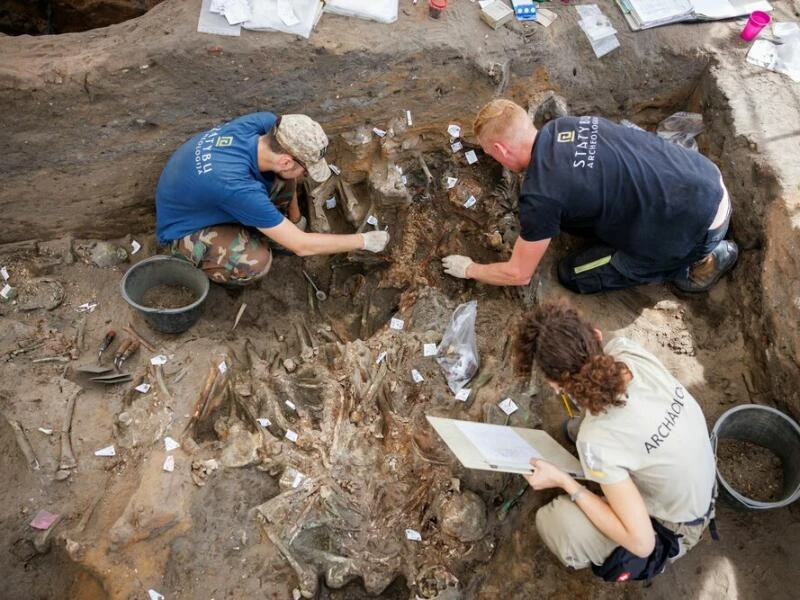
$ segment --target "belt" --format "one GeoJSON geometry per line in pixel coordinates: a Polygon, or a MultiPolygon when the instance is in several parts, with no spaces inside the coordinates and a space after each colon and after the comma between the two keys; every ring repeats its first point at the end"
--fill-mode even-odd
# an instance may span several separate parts
{"type": "MultiPolygon", "coordinates": [[[[715,506],[715,501],[713,498],[707,511],[703,516],[691,521],[681,523],[681,525],[690,527],[695,526],[704,525],[706,521],[713,514],[715,506]]],[[[711,518],[709,522],[709,529],[713,540],[719,540],[719,535],[717,530],[715,518],[711,518]]]]}

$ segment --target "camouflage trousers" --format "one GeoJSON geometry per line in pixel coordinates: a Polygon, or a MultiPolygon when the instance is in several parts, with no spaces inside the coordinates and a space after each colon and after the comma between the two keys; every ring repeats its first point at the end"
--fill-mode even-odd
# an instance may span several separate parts
{"type": "Polygon", "coordinates": [[[271,267],[272,254],[266,237],[256,230],[236,225],[218,225],[205,228],[173,241],[168,246],[168,250],[172,255],[185,258],[204,271],[210,280],[220,284],[241,286],[246,285],[265,276],[271,267]]]}
{"type": "MultiPolygon", "coordinates": [[[[204,271],[211,281],[230,286],[242,286],[247,285],[265,276],[271,267],[272,259],[272,252],[269,245],[269,239],[256,229],[234,224],[226,224],[206,227],[169,243],[167,249],[170,254],[185,258],[204,271]]],[[[270,199],[283,212],[291,200],[295,189],[295,181],[276,180],[270,191],[270,199]]]]}

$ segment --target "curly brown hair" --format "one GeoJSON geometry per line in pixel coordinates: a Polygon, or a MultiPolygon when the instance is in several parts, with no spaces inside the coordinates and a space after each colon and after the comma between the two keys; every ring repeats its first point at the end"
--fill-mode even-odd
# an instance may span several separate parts
{"type": "Polygon", "coordinates": [[[575,400],[593,414],[604,413],[609,406],[622,406],[626,403],[622,396],[627,388],[630,372],[625,364],[604,353],[600,342],[593,326],[580,318],[578,312],[566,302],[554,303],[545,303],[535,308],[523,318],[515,343],[516,357],[516,370],[519,375],[528,375],[535,364],[548,380],[555,382],[575,400]]]}

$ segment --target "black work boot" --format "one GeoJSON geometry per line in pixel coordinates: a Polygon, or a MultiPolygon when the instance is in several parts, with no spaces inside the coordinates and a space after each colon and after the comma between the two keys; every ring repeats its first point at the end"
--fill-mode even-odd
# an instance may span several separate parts
{"type": "Polygon", "coordinates": [[[710,254],[690,267],[688,277],[673,280],[674,285],[682,292],[695,293],[706,292],[727,272],[735,265],[738,257],[738,247],[735,242],[728,240],[721,240],[710,254]]]}

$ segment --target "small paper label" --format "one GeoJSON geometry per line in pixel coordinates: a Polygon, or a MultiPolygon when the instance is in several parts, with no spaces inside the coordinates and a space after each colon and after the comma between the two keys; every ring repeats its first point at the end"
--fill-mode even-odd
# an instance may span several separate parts
{"type": "Polygon", "coordinates": [[[463,144],[460,142],[456,142],[450,145],[452,152],[456,153],[463,149],[463,144]]]}
{"type": "Polygon", "coordinates": [[[133,388],[137,391],[141,393],[146,393],[151,389],[151,385],[147,383],[143,383],[133,388]]]}
{"type": "Polygon", "coordinates": [[[455,396],[456,400],[464,402],[466,402],[469,398],[471,391],[471,390],[467,388],[463,388],[457,392],[455,396]]]}
{"type": "Polygon", "coordinates": [[[219,362],[218,369],[221,374],[224,374],[227,370],[227,366],[225,362],[226,361],[219,362]]]}
{"type": "Polygon", "coordinates": [[[58,518],[59,515],[57,515],[45,510],[39,510],[30,524],[31,527],[41,530],[48,530],[58,518]]]}
{"type": "Polygon", "coordinates": [[[332,209],[336,207],[337,203],[336,197],[334,196],[330,198],[328,198],[325,202],[325,207],[328,209],[332,209]]]}
{"type": "Polygon", "coordinates": [[[411,112],[410,110],[406,110],[405,112],[406,116],[406,120],[407,124],[409,127],[413,125],[411,112]]]}
{"type": "Polygon", "coordinates": [[[408,540],[415,541],[421,541],[422,539],[421,535],[418,531],[411,529],[406,529],[405,531],[406,537],[408,540]]]}
{"type": "Polygon", "coordinates": [[[6,268],[7,267],[1,267],[0,270],[0,277],[1,275],[4,281],[8,281],[9,277],[9,274],[6,268]]]}
{"type": "Polygon", "coordinates": [[[76,312],[93,312],[97,306],[97,303],[94,303],[88,302],[83,304],[76,308],[76,312]]]}
{"type": "Polygon", "coordinates": [[[285,434],[286,439],[288,439],[293,442],[296,442],[298,439],[298,435],[295,431],[291,430],[287,430],[285,434]]]}
{"type": "Polygon", "coordinates": [[[452,189],[457,184],[458,180],[457,178],[451,177],[447,177],[446,184],[447,189],[452,189]]]}
{"type": "Polygon", "coordinates": [[[393,317],[390,321],[390,328],[396,330],[402,330],[404,326],[404,320],[399,318],[393,317]]]}
{"type": "Polygon", "coordinates": [[[259,425],[265,428],[267,428],[271,423],[270,419],[263,417],[265,418],[258,418],[257,421],[259,425]]]}
{"type": "Polygon", "coordinates": [[[329,167],[332,172],[336,175],[340,175],[341,174],[341,170],[335,165],[333,164],[329,164],[329,167]]]}
{"type": "Polygon", "coordinates": [[[437,353],[437,344],[433,343],[425,343],[423,347],[423,356],[428,357],[435,356],[437,353]]]}
{"type": "Polygon", "coordinates": [[[516,404],[511,398],[506,398],[498,404],[502,411],[508,415],[510,415],[517,411],[519,407],[516,404]]]}
{"type": "Polygon", "coordinates": [[[459,138],[461,135],[461,128],[459,125],[455,124],[450,124],[447,129],[448,134],[453,138],[459,138]]]}
{"type": "Polygon", "coordinates": [[[164,438],[164,443],[166,451],[170,452],[180,447],[180,444],[174,439],[168,436],[164,438]]]}
{"type": "Polygon", "coordinates": [[[470,150],[465,153],[465,157],[469,165],[470,164],[471,165],[479,161],[478,160],[475,150],[470,150]]]}
{"type": "Polygon", "coordinates": [[[52,435],[53,431],[53,429],[49,428],[41,427],[37,430],[46,435],[52,435]]]}
{"type": "Polygon", "coordinates": [[[297,488],[300,484],[302,481],[304,477],[301,473],[297,472],[295,475],[291,485],[293,489],[294,488],[297,488]]]}
{"type": "Polygon", "coordinates": [[[369,215],[366,222],[370,225],[377,227],[378,225],[378,218],[373,215],[369,215]]]}
{"type": "Polygon", "coordinates": [[[463,205],[465,208],[469,208],[474,207],[477,201],[476,198],[472,195],[470,195],[464,203],[463,205]]]}
{"type": "Polygon", "coordinates": [[[376,127],[377,128],[373,128],[373,132],[378,136],[382,138],[383,137],[386,135],[386,131],[378,128],[376,127]]]}
{"type": "Polygon", "coordinates": [[[165,459],[162,467],[164,471],[169,472],[173,472],[175,467],[175,460],[173,455],[168,455],[165,459]]]}
{"type": "Polygon", "coordinates": [[[99,450],[95,451],[94,455],[101,457],[112,457],[116,455],[114,446],[112,445],[107,447],[106,447],[99,450]]]}
{"type": "Polygon", "coordinates": [[[286,399],[285,404],[290,410],[296,411],[296,405],[291,401],[286,399]]]}
{"type": "Polygon", "coordinates": [[[406,175],[402,175],[400,179],[402,184],[405,185],[407,185],[408,180],[406,175]]]}
{"type": "Polygon", "coordinates": [[[413,379],[415,383],[419,383],[423,381],[424,381],[424,377],[420,374],[418,370],[414,369],[411,370],[412,379],[413,379]]]}
{"type": "Polygon", "coordinates": [[[386,357],[387,356],[387,352],[386,351],[382,351],[378,356],[376,360],[376,364],[380,364],[386,357]]]}
{"type": "Polygon", "coordinates": [[[137,253],[141,248],[141,244],[136,241],[137,240],[132,240],[131,245],[131,253],[132,255],[137,253]]]}
{"type": "Polygon", "coordinates": [[[148,592],[149,600],[165,600],[164,596],[158,592],[152,589],[148,589],[148,592]]]}
{"type": "Polygon", "coordinates": [[[167,360],[167,357],[163,355],[156,355],[151,358],[150,361],[152,365],[159,366],[166,364],[167,360]]]}
{"type": "Polygon", "coordinates": [[[6,284],[0,291],[0,295],[4,298],[8,298],[12,290],[12,288],[10,285],[6,284]]]}

